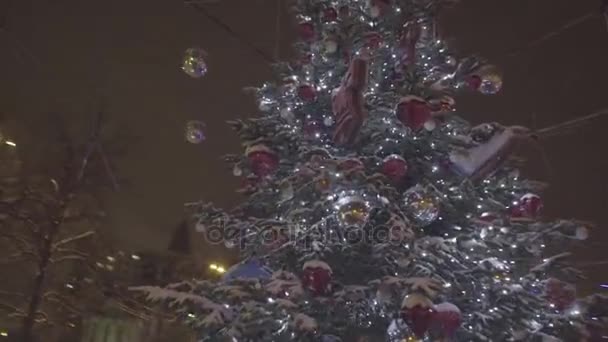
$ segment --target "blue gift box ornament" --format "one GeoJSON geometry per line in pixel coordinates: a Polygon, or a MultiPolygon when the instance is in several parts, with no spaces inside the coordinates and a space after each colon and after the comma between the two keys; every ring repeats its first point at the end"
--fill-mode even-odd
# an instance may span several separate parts
{"type": "Polygon", "coordinates": [[[227,282],[238,279],[246,279],[265,280],[270,278],[273,272],[269,268],[265,266],[257,259],[251,258],[233,266],[226,272],[222,278],[222,282],[227,282]]]}

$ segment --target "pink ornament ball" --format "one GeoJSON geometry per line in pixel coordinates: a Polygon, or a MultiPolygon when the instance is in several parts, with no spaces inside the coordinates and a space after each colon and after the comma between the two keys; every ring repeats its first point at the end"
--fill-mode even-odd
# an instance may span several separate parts
{"type": "Polygon", "coordinates": [[[435,314],[434,321],[438,326],[443,336],[452,337],[455,333],[462,323],[462,314],[459,308],[453,304],[446,302],[434,306],[435,314]]]}

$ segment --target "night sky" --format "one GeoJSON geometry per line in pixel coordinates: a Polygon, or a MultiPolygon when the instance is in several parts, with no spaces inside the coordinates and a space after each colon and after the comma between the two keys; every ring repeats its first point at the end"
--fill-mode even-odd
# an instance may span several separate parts
{"type": "MultiPolygon", "coordinates": [[[[1,0],[0,10],[6,13],[6,31],[0,33],[0,113],[4,113],[6,130],[19,141],[35,139],[23,129],[47,124],[50,113],[65,113],[76,128],[86,124],[104,97],[110,122],[108,136],[128,145],[127,155],[114,157],[117,173],[127,181],[121,192],[107,195],[110,217],[109,228],[123,248],[136,250],[165,248],[173,229],[183,217],[183,202],[205,199],[227,207],[239,200],[234,191],[238,182],[221,160],[220,155],[240,151],[240,143],[224,121],[254,115],[256,110],[253,99],[243,93],[242,87],[258,85],[272,77],[269,67],[264,59],[181,1],[67,0],[1,0]],[[208,52],[209,75],[199,80],[191,79],[181,72],[179,65],[184,49],[198,45],[208,52]],[[185,121],[199,118],[207,123],[207,141],[200,145],[188,145],[183,136],[185,121]]],[[[457,98],[459,112],[472,122],[496,121],[542,128],[607,107],[608,53],[608,30],[599,12],[599,0],[464,0],[441,17],[441,34],[459,54],[478,53],[498,65],[505,73],[504,91],[498,96],[465,95],[457,98]],[[598,15],[532,48],[524,48],[530,42],[593,10],[598,15]],[[516,56],[506,57],[506,53],[523,48],[516,56]]],[[[540,142],[549,163],[544,163],[540,152],[530,146],[525,151],[530,160],[525,175],[550,182],[551,186],[544,197],[548,215],[572,217],[597,223],[588,245],[578,253],[580,261],[606,261],[608,193],[608,161],[605,150],[608,143],[608,116],[572,132],[540,142]]],[[[253,44],[272,56],[275,46],[276,0],[221,0],[207,9],[253,44]]],[[[281,58],[289,57],[292,25],[284,3],[282,17],[281,58]]],[[[592,275],[591,285],[608,279],[607,265],[588,269],[592,275]]]]}

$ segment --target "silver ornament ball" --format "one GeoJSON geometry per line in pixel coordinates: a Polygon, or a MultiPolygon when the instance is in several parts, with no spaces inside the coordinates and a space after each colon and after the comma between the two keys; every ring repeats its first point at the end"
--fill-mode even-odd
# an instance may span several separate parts
{"type": "Polygon", "coordinates": [[[405,193],[405,205],[412,218],[419,224],[424,226],[429,225],[438,219],[440,211],[438,205],[433,197],[425,193],[423,190],[416,188],[405,193]]]}

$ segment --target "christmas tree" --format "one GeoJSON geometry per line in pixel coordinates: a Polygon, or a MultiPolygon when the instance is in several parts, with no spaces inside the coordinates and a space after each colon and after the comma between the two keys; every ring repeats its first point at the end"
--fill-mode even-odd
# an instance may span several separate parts
{"type": "Polygon", "coordinates": [[[231,122],[246,148],[244,155],[227,156],[236,176],[243,177],[246,200],[232,211],[221,210],[208,203],[191,204],[198,229],[211,242],[239,249],[244,260],[227,271],[219,281],[193,280],[167,286],[132,288],[145,294],[149,300],[164,303],[178,317],[198,331],[202,341],[353,341],[360,338],[394,341],[593,341],[600,338],[602,325],[606,323],[606,299],[598,296],[578,300],[573,284],[582,276],[568,262],[563,243],[587,239],[589,225],[573,220],[551,219],[541,216],[543,183],[521,179],[513,153],[518,144],[529,144],[535,133],[524,127],[506,127],[495,123],[473,126],[456,114],[453,94],[460,90],[490,95],[499,92],[503,82],[497,68],[476,57],[456,57],[439,37],[435,20],[440,10],[456,1],[440,0],[299,0],[294,2],[299,40],[296,45],[298,61],[275,65],[281,81],[254,90],[263,116],[231,122]]]}

